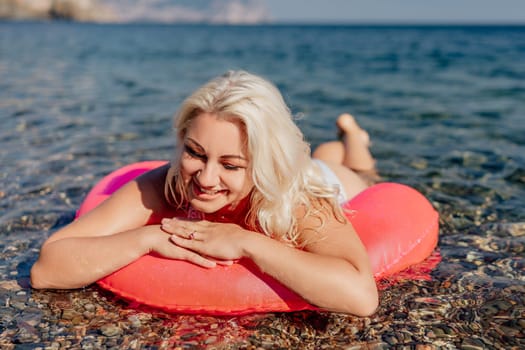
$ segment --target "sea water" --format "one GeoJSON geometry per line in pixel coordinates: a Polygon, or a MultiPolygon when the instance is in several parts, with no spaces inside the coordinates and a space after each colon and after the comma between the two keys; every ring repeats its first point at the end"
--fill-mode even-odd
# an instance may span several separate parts
{"type": "Polygon", "coordinates": [[[104,25],[57,22],[0,22],[0,326],[0,345],[19,344],[97,346],[227,345],[335,347],[352,344],[425,345],[453,348],[463,346],[506,348],[524,345],[525,147],[525,26],[334,26],[294,25],[234,26],[133,24],[127,25],[104,25]],[[92,185],[111,170],[128,163],[148,159],[170,159],[173,149],[172,117],[187,94],[211,78],[231,69],[243,69],[263,76],[278,85],[311,146],[336,138],[335,120],[340,113],[351,112],[371,136],[373,153],[383,180],[410,184],[428,197],[441,214],[439,251],[443,261],[431,272],[431,281],[405,281],[382,292],[382,303],[376,315],[364,320],[340,315],[318,314],[267,315],[246,319],[189,318],[141,310],[94,287],[72,292],[33,292],[28,285],[29,268],[38,255],[38,249],[47,236],[73,219],[75,211],[92,185]],[[287,330],[288,337],[271,329],[287,330]]]}

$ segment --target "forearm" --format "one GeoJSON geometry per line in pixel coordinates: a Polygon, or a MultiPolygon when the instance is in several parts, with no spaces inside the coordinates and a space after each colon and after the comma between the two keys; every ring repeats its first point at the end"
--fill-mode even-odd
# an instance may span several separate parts
{"type": "Polygon", "coordinates": [[[290,247],[261,235],[250,237],[251,242],[245,245],[246,255],[256,263],[262,271],[270,275],[311,303],[324,309],[361,315],[368,315],[375,310],[377,303],[377,291],[375,283],[367,271],[359,271],[349,262],[343,259],[324,255],[315,254],[290,247]]]}
{"type": "Polygon", "coordinates": [[[90,284],[130,263],[149,251],[144,237],[152,230],[160,230],[154,226],[146,226],[137,229],[106,236],[88,237],[78,237],[64,238],[47,244],[43,246],[38,260],[31,269],[31,283],[34,288],[45,288],[64,289],[79,288],[90,284]]]}
{"type": "Polygon", "coordinates": [[[237,225],[204,221],[189,222],[176,219],[167,219],[162,222],[162,229],[172,234],[171,239],[177,246],[219,259],[234,260],[243,257],[251,259],[260,269],[303,297],[311,303],[324,309],[361,315],[368,315],[374,312],[377,305],[377,289],[372,274],[366,251],[351,227],[336,222],[326,227],[331,236],[323,240],[321,236],[316,244],[309,244],[310,251],[295,249],[262,234],[244,229],[237,225]],[[187,232],[192,232],[191,238],[187,232]]]}

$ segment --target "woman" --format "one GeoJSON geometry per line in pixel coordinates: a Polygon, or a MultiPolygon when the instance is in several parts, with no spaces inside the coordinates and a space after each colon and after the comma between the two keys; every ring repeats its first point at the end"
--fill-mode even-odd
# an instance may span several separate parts
{"type": "Polygon", "coordinates": [[[186,260],[208,268],[246,258],[250,259],[264,272],[272,276],[313,304],[325,309],[359,315],[370,315],[376,309],[378,301],[377,291],[367,254],[358,236],[341,211],[338,201],[347,200],[368,186],[353,169],[363,171],[374,170],[374,161],[368,150],[367,135],[348,114],[337,119],[345,142],[323,144],[314,154],[317,160],[311,161],[309,146],[304,140],[278,90],[265,79],[241,71],[228,73],[207,83],[185,101],[176,117],[177,142],[175,156],[171,164],[153,170],[126,184],[100,206],[56,232],[43,244],[39,258],[31,270],[31,283],[34,288],[79,288],[94,282],[150,252],[169,258],[186,260]],[[146,225],[152,217],[158,218],[159,225],[146,225]]]}

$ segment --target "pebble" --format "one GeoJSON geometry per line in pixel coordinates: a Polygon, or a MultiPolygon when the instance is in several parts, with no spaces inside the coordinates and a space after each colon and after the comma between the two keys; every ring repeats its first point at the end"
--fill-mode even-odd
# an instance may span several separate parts
{"type": "Polygon", "coordinates": [[[486,349],[486,345],[481,341],[477,339],[467,338],[462,341],[460,347],[461,350],[482,350],[486,349]]]}
{"type": "Polygon", "coordinates": [[[115,325],[111,324],[107,324],[100,327],[100,332],[105,336],[109,337],[113,337],[118,335],[122,333],[122,329],[119,327],[115,325]]]}
{"type": "MultiPolygon", "coordinates": [[[[42,230],[51,227],[57,219],[48,213],[41,217],[29,213],[9,224],[9,234],[0,233],[0,292],[0,348],[9,350],[18,348],[45,349],[185,349],[276,349],[400,349],[432,350],[437,349],[524,349],[525,329],[525,287],[522,274],[524,245],[523,223],[476,225],[476,221],[481,221],[484,210],[456,213],[457,208],[449,208],[441,202],[442,230],[440,246],[443,259],[427,280],[401,280],[386,285],[381,291],[381,305],[373,316],[361,318],[337,313],[310,312],[252,315],[237,317],[215,317],[199,315],[171,315],[122,300],[94,286],[72,291],[37,291],[30,288],[28,282],[28,270],[37,253],[35,249],[42,240],[42,230]]],[[[48,197],[55,190],[42,194],[48,197]]]]}
{"type": "Polygon", "coordinates": [[[22,288],[20,286],[16,280],[8,280],[4,281],[0,281],[0,288],[6,290],[6,291],[15,292],[21,291],[22,288]]]}
{"type": "Polygon", "coordinates": [[[216,342],[217,342],[218,337],[216,336],[211,336],[207,338],[204,342],[206,344],[212,344],[216,342]]]}
{"type": "Polygon", "coordinates": [[[84,306],[84,309],[87,311],[91,312],[95,311],[96,308],[94,304],[90,303],[86,303],[84,306]]]}

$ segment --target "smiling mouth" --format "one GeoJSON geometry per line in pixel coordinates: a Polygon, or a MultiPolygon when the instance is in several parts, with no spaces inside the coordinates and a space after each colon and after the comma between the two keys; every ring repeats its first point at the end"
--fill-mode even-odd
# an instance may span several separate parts
{"type": "Polygon", "coordinates": [[[193,182],[193,191],[196,196],[206,195],[207,196],[214,196],[220,193],[222,193],[226,191],[227,190],[211,190],[205,189],[200,186],[195,182],[193,182]]]}

